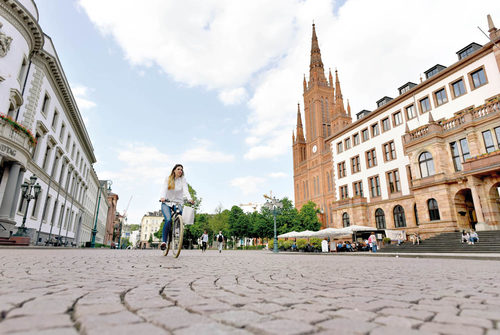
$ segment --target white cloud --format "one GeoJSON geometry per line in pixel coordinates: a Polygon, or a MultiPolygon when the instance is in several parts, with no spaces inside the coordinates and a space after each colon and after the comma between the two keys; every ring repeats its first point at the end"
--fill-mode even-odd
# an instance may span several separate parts
{"type": "Polygon", "coordinates": [[[256,193],[266,181],[266,178],[259,177],[253,176],[244,176],[246,177],[241,177],[235,178],[230,181],[231,186],[239,188],[241,192],[245,195],[256,193]]]}
{"type": "Polygon", "coordinates": [[[80,110],[86,110],[92,108],[96,106],[96,103],[90,100],[88,96],[91,89],[83,85],[75,84],[77,85],[70,85],[75,99],[80,110]]]}
{"type": "Polygon", "coordinates": [[[271,178],[284,178],[288,177],[288,174],[287,174],[283,172],[273,172],[275,173],[270,173],[269,176],[271,178]]]}
{"type": "Polygon", "coordinates": [[[234,160],[234,155],[228,154],[218,151],[212,150],[212,142],[206,139],[194,139],[195,146],[189,149],[181,155],[180,161],[187,162],[209,162],[216,163],[229,162],[234,160]]]}
{"type": "Polygon", "coordinates": [[[219,99],[226,105],[231,105],[238,104],[242,102],[247,99],[247,93],[245,89],[241,87],[239,88],[227,90],[224,90],[219,93],[219,99]]]}
{"type": "MultiPolygon", "coordinates": [[[[397,0],[349,0],[334,14],[335,0],[287,0],[265,1],[207,0],[202,2],[194,0],[176,1],[150,0],[147,5],[139,6],[135,0],[80,0],[80,4],[103,33],[111,35],[120,45],[131,65],[147,67],[157,65],[169,76],[180,83],[215,90],[223,104],[238,104],[246,101],[250,111],[247,120],[245,144],[249,147],[244,156],[248,161],[290,154],[291,132],[295,127],[297,102],[302,102],[302,73],[308,76],[311,35],[311,21],[315,20],[325,70],[338,68],[344,101],[349,98],[353,113],[365,109],[374,110],[376,101],[383,96],[397,96],[396,88],[409,81],[418,82],[421,73],[437,63],[449,65],[457,60],[454,52],[471,42],[486,43],[485,38],[475,26],[486,28],[486,13],[500,20],[500,14],[496,0],[468,1],[425,0],[412,2],[397,0]]],[[[205,147],[196,152],[201,158],[212,152],[205,147]]],[[[225,154],[218,159],[230,159],[225,154]]]]}

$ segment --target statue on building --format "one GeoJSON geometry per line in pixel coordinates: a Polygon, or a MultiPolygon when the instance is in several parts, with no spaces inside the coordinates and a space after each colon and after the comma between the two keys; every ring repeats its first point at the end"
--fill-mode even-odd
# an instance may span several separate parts
{"type": "MultiPolygon", "coordinates": [[[[0,32],[0,57],[3,57],[8,53],[12,39],[11,37],[2,32],[0,32]]],[[[0,28],[2,28],[3,24],[1,22],[0,24],[0,28]]]]}

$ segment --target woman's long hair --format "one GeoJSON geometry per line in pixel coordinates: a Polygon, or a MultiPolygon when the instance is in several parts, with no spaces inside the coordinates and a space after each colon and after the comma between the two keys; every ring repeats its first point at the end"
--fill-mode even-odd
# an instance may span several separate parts
{"type": "MultiPolygon", "coordinates": [[[[168,178],[168,189],[170,190],[175,189],[175,169],[180,166],[181,167],[183,168],[183,165],[181,164],[176,164],[173,168],[169,177],[168,178]]],[[[184,175],[184,172],[183,170],[181,177],[185,176],[184,175]]]]}

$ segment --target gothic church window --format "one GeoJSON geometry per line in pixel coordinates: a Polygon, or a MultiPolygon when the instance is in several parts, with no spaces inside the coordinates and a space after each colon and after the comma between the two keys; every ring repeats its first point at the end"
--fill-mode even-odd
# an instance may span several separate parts
{"type": "Polygon", "coordinates": [[[435,173],[433,160],[432,155],[428,152],[427,151],[422,153],[419,157],[419,163],[421,176],[422,178],[434,175],[435,173]]]}
{"type": "Polygon", "coordinates": [[[397,228],[406,227],[406,223],[404,210],[402,206],[398,205],[396,206],[395,206],[393,211],[395,227],[397,228]]]}
{"type": "Polygon", "coordinates": [[[348,213],[344,212],[342,216],[343,227],[348,227],[350,226],[350,222],[348,213]]]}
{"type": "Polygon", "coordinates": [[[385,219],[385,215],[384,211],[380,208],[378,208],[375,212],[375,217],[376,225],[377,229],[385,229],[386,227],[385,219]]]}
{"type": "Polygon", "coordinates": [[[431,221],[438,220],[440,220],[440,217],[438,205],[437,201],[433,198],[432,198],[427,201],[427,202],[429,214],[429,217],[431,221]]]}

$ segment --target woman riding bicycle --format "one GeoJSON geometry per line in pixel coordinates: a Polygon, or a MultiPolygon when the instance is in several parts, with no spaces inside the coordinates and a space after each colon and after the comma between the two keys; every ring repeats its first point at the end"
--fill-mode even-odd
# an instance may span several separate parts
{"type": "Polygon", "coordinates": [[[191,203],[194,203],[188,191],[188,185],[184,175],[183,166],[180,164],[176,164],[173,168],[171,173],[165,180],[162,186],[160,199],[161,203],[161,208],[165,221],[162,233],[162,239],[161,250],[165,250],[167,245],[167,238],[168,234],[171,230],[172,218],[172,214],[177,208],[182,212],[182,204],[185,198],[191,203]]]}

